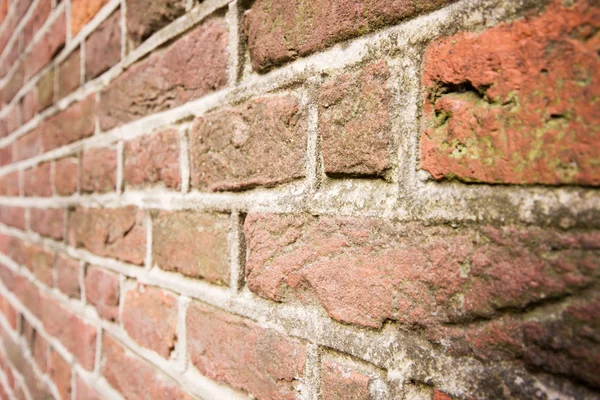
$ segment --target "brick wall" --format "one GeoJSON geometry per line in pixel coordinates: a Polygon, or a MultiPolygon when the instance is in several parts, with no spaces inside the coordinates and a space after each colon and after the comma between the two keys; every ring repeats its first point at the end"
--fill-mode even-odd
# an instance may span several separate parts
{"type": "Polygon", "coordinates": [[[356,399],[594,399],[600,396],[600,5],[597,0],[253,0],[0,0],[0,399],[356,399]]]}

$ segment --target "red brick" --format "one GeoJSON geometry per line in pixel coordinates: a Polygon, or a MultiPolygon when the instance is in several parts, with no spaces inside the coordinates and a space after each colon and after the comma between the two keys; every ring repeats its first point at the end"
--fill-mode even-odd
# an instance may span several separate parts
{"type": "Polygon", "coordinates": [[[38,126],[28,133],[23,136],[19,137],[16,141],[15,145],[15,149],[13,157],[14,161],[21,161],[33,157],[37,156],[43,153],[43,147],[42,126],[38,126]]]}
{"type": "Polygon", "coordinates": [[[71,385],[71,369],[69,365],[56,351],[52,351],[50,362],[50,366],[49,373],[51,379],[53,380],[57,387],[62,399],[71,399],[71,394],[72,390],[71,385]]]}
{"type": "Polygon", "coordinates": [[[0,0],[0,23],[1,25],[4,21],[7,15],[9,3],[9,0],[0,0]]]}
{"type": "Polygon", "coordinates": [[[77,377],[76,384],[76,389],[75,400],[102,400],[102,398],[84,381],[81,377],[77,377]]]}
{"type": "Polygon", "coordinates": [[[19,316],[16,310],[8,300],[2,296],[0,296],[0,311],[8,322],[10,326],[13,330],[17,329],[18,316],[19,316]]]}
{"type": "Polygon", "coordinates": [[[59,17],[55,19],[47,32],[40,38],[36,42],[29,53],[26,57],[25,66],[25,79],[28,80],[44,68],[64,46],[66,38],[66,23],[65,14],[61,13],[59,17]]]}
{"type": "Polygon", "coordinates": [[[434,390],[433,395],[433,400],[452,400],[452,397],[451,397],[445,393],[442,392],[437,390],[434,390]]]}
{"type": "Polygon", "coordinates": [[[247,391],[260,399],[297,399],[297,387],[303,374],[305,362],[305,346],[291,340],[272,330],[262,328],[253,322],[230,315],[196,302],[190,305],[187,314],[187,331],[188,349],[192,363],[204,376],[247,391]]]}
{"type": "Polygon", "coordinates": [[[369,386],[370,378],[361,372],[350,367],[333,361],[328,360],[323,362],[322,369],[322,375],[321,394],[323,400],[339,400],[343,399],[362,400],[370,400],[369,386]]]}
{"type": "Polygon", "coordinates": [[[76,247],[82,247],[91,252],[101,256],[114,258],[135,264],[144,264],[146,249],[146,231],[144,213],[134,207],[127,207],[115,209],[91,209],[77,208],[70,216],[69,220],[68,239],[69,245],[76,247]]]}
{"type": "Polygon", "coordinates": [[[95,307],[99,315],[103,318],[110,321],[114,321],[118,320],[119,312],[120,287],[118,275],[103,270],[97,267],[89,267],[86,274],[85,280],[86,296],[86,300],[95,307]]]}
{"type": "Polygon", "coordinates": [[[65,213],[63,209],[44,209],[32,208],[30,211],[30,228],[35,232],[39,233],[40,235],[50,237],[57,240],[62,240],[64,236],[65,217],[65,213]]]}
{"type": "Polygon", "coordinates": [[[158,183],[162,183],[169,188],[180,189],[181,185],[179,154],[180,141],[178,132],[175,130],[166,130],[150,135],[146,135],[125,143],[124,154],[124,179],[128,186],[139,187],[145,185],[150,185],[158,183]]]}
{"type": "Polygon", "coordinates": [[[157,31],[185,13],[186,5],[186,0],[160,0],[149,2],[142,0],[127,0],[127,29],[128,35],[135,45],[140,43],[145,40],[157,31]]]}
{"type": "Polygon", "coordinates": [[[47,297],[43,297],[41,305],[43,308],[43,314],[42,318],[44,326],[49,335],[57,338],[65,347],[70,352],[75,356],[81,366],[89,371],[93,370],[95,361],[96,343],[97,329],[65,309],[56,300],[47,297]]]}
{"type": "Polygon", "coordinates": [[[21,20],[24,16],[29,8],[29,7],[33,1],[34,0],[15,0],[15,5],[14,12],[17,20],[21,20]]]}
{"type": "Polygon", "coordinates": [[[0,148],[0,166],[3,166],[9,164],[13,161],[13,146],[9,144],[9,145],[6,146],[2,148],[0,148]]]}
{"type": "Polygon", "coordinates": [[[18,107],[14,106],[16,107],[12,107],[11,111],[7,113],[7,115],[2,119],[4,132],[4,136],[7,136],[12,133],[18,129],[20,125],[19,118],[18,107]]]}
{"type": "Polygon", "coordinates": [[[76,48],[58,67],[58,97],[61,98],[72,92],[80,86],[81,82],[81,74],[80,70],[81,66],[80,49],[76,48]]]}
{"type": "Polygon", "coordinates": [[[154,113],[175,107],[225,86],[227,82],[227,66],[228,62],[227,51],[228,35],[226,23],[221,19],[211,19],[164,48],[154,52],[148,57],[129,68],[101,92],[99,110],[100,127],[104,130],[108,130],[116,126],[139,118],[154,113]]]}
{"type": "Polygon", "coordinates": [[[424,104],[424,123],[421,139],[421,166],[437,179],[458,179],[469,182],[524,184],[569,184],[600,185],[600,146],[594,145],[600,130],[600,118],[595,101],[600,95],[600,42],[590,36],[600,28],[600,8],[585,0],[579,0],[570,8],[555,0],[542,15],[496,26],[481,33],[462,33],[433,42],[426,51],[423,84],[427,93],[424,104]]]}
{"type": "Polygon", "coordinates": [[[165,211],[156,214],[153,219],[153,260],[162,269],[181,273],[194,278],[203,278],[213,283],[226,284],[229,278],[229,271],[227,238],[229,230],[229,219],[223,215],[213,215],[182,211],[169,212],[165,211]]]}
{"type": "Polygon", "coordinates": [[[27,65],[20,61],[17,67],[9,77],[2,91],[3,101],[8,104],[15,96],[24,84],[25,80],[25,70],[27,65]]]}
{"type": "Polygon", "coordinates": [[[0,196],[19,196],[19,172],[17,171],[12,173],[4,175],[5,176],[0,177],[0,196]]]}
{"type": "Polygon", "coordinates": [[[71,5],[71,31],[73,36],[77,34],[86,24],[94,18],[94,17],[109,0],[72,0],[71,5]]]}
{"type": "Polygon", "coordinates": [[[391,92],[388,86],[390,75],[386,61],[379,61],[370,64],[358,73],[342,75],[324,84],[319,91],[319,129],[322,136],[322,148],[325,172],[334,175],[344,174],[349,175],[368,175],[383,176],[391,167],[391,145],[393,139],[390,124],[390,111],[392,100],[391,92]]]}
{"type": "Polygon", "coordinates": [[[20,41],[16,40],[11,43],[10,50],[6,50],[3,61],[0,65],[0,78],[4,78],[8,73],[14,65],[16,65],[18,59],[20,55],[19,52],[19,42],[20,41]]]}
{"type": "Polygon", "coordinates": [[[125,296],[122,312],[122,323],[129,336],[141,346],[154,350],[167,360],[177,344],[177,325],[178,305],[177,298],[169,293],[157,288],[138,286],[138,288],[128,291],[125,296]]]}
{"type": "Polygon", "coordinates": [[[41,76],[37,83],[37,99],[39,107],[39,111],[43,111],[54,103],[54,69],[50,69],[41,76]]]}
{"type": "Polygon", "coordinates": [[[242,21],[244,34],[248,44],[252,65],[256,71],[264,71],[283,63],[314,52],[346,39],[357,36],[437,8],[452,2],[452,0],[436,0],[428,1],[396,0],[391,2],[386,0],[361,0],[355,1],[321,0],[306,2],[299,0],[286,0],[274,2],[267,0],[257,0],[245,14],[242,21]]]}
{"type": "Polygon", "coordinates": [[[54,186],[57,194],[61,196],[68,196],[76,193],[78,186],[78,160],[72,157],[58,160],[55,163],[54,186]]]}
{"type": "Polygon", "coordinates": [[[46,21],[50,13],[52,8],[52,4],[51,0],[42,0],[38,2],[36,7],[30,18],[27,22],[23,29],[22,44],[22,48],[26,49],[31,42],[34,36],[40,29],[46,21]]]}
{"type": "Polygon", "coordinates": [[[49,347],[47,341],[40,335],[38,331],[33,328],[26,319],[23,319],[22,326],[22,333],[28,346],[31,351],[35,363],[42,372],[46,372],[48,369],[48,359],[49,347]]]}
{"type": "Polygon", "coordinates": [[[43,146],[45,152],[77,141],[93,135],[95,128],[95,94],[90,94],[87,98],[70,106],[65,110],[47,120],[42,126],[44,133],[44,137],[43,146]]]}
{"type": "Polygon", "coordinates": [[[127,399],[180,400],[191,400],[191,398],[181,390],[176,382],[158,372],[156,369],[127,351],[111,337],[107,335],[104,338],[104,361],[101,373],[115,389],[127,399]]]}
{"type": "Polygon", "coordinates": [[[25,209],[20,207],[14,207],[0,206],[0,222],[6,225],[14,227],[25,231],[25,209]]]}
{"type": "Polygon", "coordinates": [[[87,193],[97,192],[102,193],[111,192],[116,190],[117,155],[115,149],[106,148],[96,148],[85,150],[82,156],[82,165],[81,188],[82,192],[87,193]]]}
{"type": "Polygon", "coordinates": [[[39,107],[36,99],[34,90],[31,90],[22,97],[20,107],[21,105],[21,115],[22,123],[24,124],[31,120],[35,115],[38,111],[39,107]]]}
{"type": "Polygon", "coordinates": [[[51,163],[44,163],[35,167],[28,169],[23,172],[24,192],[24,196],[39,197],[48,197],[52,196],[51,173],[51,163]]]}
{"type": "Polygon", "coordinates": [[[86,40],[86,80],[90,80],[95,78],[103,73],[119,62],[121,55],[121,11],[116,11],[101,24],[86,40]]]}
{"type": "Polygon", "coordinates": [[[80,298],[81,291],[79,279],[80,275],[80,262],[62,254],[58,254],[56,260],[55,269],[56,267],[56,287],[67,296],[74,298],[80,298]]]}
{"type": "Polygon", "coordinates": [[[562,307],[544,312],[537,312],[535,318],[514,314],[508,314],[492,321],[469,326],[443,326],[432,331],[429,338],[436,342],[443,342],[446,349],[454,356],[473,355],[484,362],[519,359],[528,367],[574,378],[596,388],[600,386],[600,378],[596,372],[600,367],[600,346],[597,340],[597,333],[600,328],[600,294],[597,290],[574,298],[562,307]]]}
{"type": "Polygon", "coordinates": [[[394,319],[407,326],[433,326],[443,323],[457,322],[476,317],[491,317],[499,310],[508,308],[522,309],[545,298],[559,297],[588,286],[600,269],[600,260],[596,255],[600,242],[600,232],[564,232],[551,229],[483,226],[458,229],[442,226],[427,227],[417,223],[399,223],[375,218],[315,217],[304,215],[250,215],[245,220],[246,243],[249,252],[246,267],[248,287],[260,296],[277,301],[290,301],[296,298],[302,301],[317,300],[333,318],[339,321],[377,328],[387,319],[394,319]]]}
{"type": "Polygon", "coordinates": [[[4,49],[15,31],[16,26],[17,22],[13,14],[5,19],[5,23],[4,28],[2,32],[0,32],[0,48],[4,49]]]}
{"type": "Polygon", "coordinates": [[[24,247],[24,264],[36,277],[40,281],[49,287],[53,287],[53,272],[54,258],[55,256],[53,252],[42,247],[35,245],[26,244],[24,247]]]}
{"type": "Polygon", "coordinates": [[[272,186],[305,176],[304,157],[306,149],[307,128],[305,114],[300,108],[297,99],[291,96],[280,96],[257,99],[234,108],[225,109],[197,119],[194,124],[190,134],[190,161],[192,186],[199,189],[216,191],[249,189],[258,186],[272,186]]]}

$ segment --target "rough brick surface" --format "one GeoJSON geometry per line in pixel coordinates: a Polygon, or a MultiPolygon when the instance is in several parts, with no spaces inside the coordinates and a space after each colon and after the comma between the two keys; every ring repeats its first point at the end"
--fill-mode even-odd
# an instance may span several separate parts
{"type": "Polygon", "coordinates": [[[299,0],[288,0],[273,2],[266,0],[257,0],[245,14],[243,24],[254,69],[261,71],[268,70],[274,66],[314,52],[337,42],[381,27],[437,8],[453,0],[436,0],[431,1],[397,0],[391,1],[379,0],[340,1],[332,0],[322,0],[307,2],[299,0]]]}
{"type": "Polygon", "coordinates": [[[344,365],[329,360],[322,363],[322,374],[321,393],[323,400],[339,400],[343,399],[362,400],[370,400],[369,387],[370,378],[362,373],[354,370],[344,365]]]}
{"type": "Polygon", "coordinates": [[[246,269],[249,288],[260,296],[279,301],[286,301],[297,297],[305,301],[315,296],[332,317],[340,321],[379,328],[385,319],[395,319],[410,326],[426,326],[459,321],[476,317],[492,317],[497,310],[508,308],[521,309],[544,299],[563,296],[591,284],[600,266],[598,255],[600,237],[597,232],[578,232],[568,233],[538,229],[482,227],[478,229],[455,230],[444,227],[425,227],[419,224],[404,224],[375,219],[365,219],[322,217],[318,218],[302,215],[248,215],[245,226],[249,254],[246,269]],[[555,257],[548,257],[550,251],[555,252],[555,257]]]}
{"type": "Polygon", "coordinates": [[[39,246],[27,244],[24,247],[24,265],[43,283],[48,286],[53,287],[54,252],[39,246]]]}
{"type": "Polygon", "coordinates": [[[18,207],[14,207],[0,206],[0,222],[7,225],[23,230],[25,230],[25,209],[18,207]]]}
{"type": "Polygon", "coordinates": [[[117,321],[119,316],[120,286],[118,276],[112,273],[96,267],[89,267],[86,274],[85,278],[86,300],[95,307],[99,315],[103,318],[110,321],[117,321]]]}
{"type": "Polygon", "coordinates": [[[75,400],[99,400],[103,399],[79,376],[76,381],[76,387],[75,400]]]}
{"type": "Polygon", "coordinates": [[[45,73],[41,76],[37,83],[37,99],[40,111],[44,110],[50,106],[54,103],[54,80],[55,78],[54,69],[50,69],[45,73]]]}
{"type": "Polygon", "coordinates": [[[90,193],[94,192],[103,193],[115,191],[116,187],[117,154],[115,149],[111,148],[92,148],[94,149],[85,150],[82,156],[81,189],[83,193],[90,193]]]}
{"type": "Polygon", "coordinates": [[[79,48],[76,48],[58,67],[58,97],[61,98],[69,94],[80,86],[81,82],[81,74],[80,70],[81,66],[81,56],[79,48]]]}
{"type": "Polygon", "coordinates": [[[149,3],[143,0],[126,0],[127,10],[127,30],[129,38],[137,45],[184,13],[186,8],[186,0],[159,0],[149,3]]]}
{"type": "Polygon", "coordinates": [[[227,28],[222,19],[213,19],[202,24],[193,31],[161,50],[153,53],[147,58],[132,66],[100,93],[100,126],[104,131],[119,125],[147,115],[174,107],[225,86],[227,79],[226,71],[228,60],[226,49],[228,41],[227,28]]]}
{"type": "Polygon", "coordinates": [[[25,79],[29,79],[40,71],[49,63],[65,44],[66,38],[66,25],[65,14],[61,13],[59,17],[55,19],[49,29],[42,38],[39,39],[32,48],[26,59],[24,74],[25,79]]]}
{"type": "Polygon", "coordinates": [[[74,298],[80,298],[81,293],[80,276],[80,265],[79,261],[73,259],[63,254],[58,254],[55,262],[56,278],[56,287],[67,296],[74,298]]]}
{"type": "Polygon", "coordinates": [[[227,236],[229,231],[229,219],[224,215],[213,215],[189,212],[161,212],[153,217],[153,257],[154,263],[164,270],[178,272],[191,277],[205,279],[213,283],[223,284],[228,282],[229,272],[227,236]]]}
{"type": "Polygon", "coordinates": [[[117,63],[121,57],[121,12],[117,11],[104,21],[88,38],[85,45],[86,55],[85,66],[86,80],[90,80],[97,77],[117,63]]]}
{"type": "Polygon", "coordinates": [[[69,217],[68,241],[71,246],[82,247],[91,252],[101,256],[112,257],[135,264],[142,264],[145,258],[146,230],[143,212],[133,207],[127,207],[118,209],[91,209],[77,208],[69,217]]]}
{"type": "Polygon", "coordinates": [[[0,179],[0,195],[5,196],[18,196],[20,192],[19,183],[19,171],[2,176],[0,179]]]}
{"type": "Polygon", "coordinates": [[[21,114],[22,124],[29,122],[35,115],[38,112],[39,108],[36,98],[34,90],[31,90],[21,98],[21,114]]]}
{"type": "Polygon", "coordinates": [[[180,189],[181,185],[180,160],[180,142],[179,133],[175,130],[166,130],[150,135],[146,135],[130,141],[125,144],[124,151],[124,179],[128,187],[138,187],[160,183],[169,188],[180,189]]]}
{"type": "Polygon", "coordinates": [[[54,186],[56,191],[56,194],[60,196],[67,196],[76,193],[78,186],[78,173],[79,165],[76,158],[64,158],[55,162],[54,186]]]}
{"type": "Polygon", "coordinates": [[[141,345],[155,351],[163,357],[168,359],[177,342],[177,321],[178,309],[177,298],[171,294],[156,288],[139,286],[138,288],[128,291],[124,299],[122,318],[122,322],[125,329],[132,338],[141,345]]]}
{"type": "Polygon", "coordinates": [[[321,87],[318,100],[320,113],[319,126],[322,137],[322,147],[325,172],[334,175],[384,175],[391,166],[391,156],[392,134],[390,124],[391,92],[388,87],[390,77],[389,68],[384,60],[367,65],[359,74],[345,74],[326,83],[321,87]]]}
{"type": "Polygon", "coordinates": [[[46,197],[52,196],[51,173],[51,163],[44,163],[36,167],[23,171],[24,191],[25,196],[46,197]]]}
{"type": "Polygon", "coordinates": [[[94,95],[90,95],[83,100],[70,106],[64,111],[51,118],[44,123],[43,137],[44,139],[44,150],[47,151],[76,141],[92,135],[95,128],[94,122],[95,102],[94,95]]]}
{"type": "Polygon", "coordinates": [[[305,176],[304,157],[306,145],[307,126],[305,113],[301,109],[296,98],[290,96],[260,98],[238,107],[222,110],[196,120],[190,134],[190,157],[192,186],[199,189],[216,191],[248,189],[258,186],[271,186],[305,176]]]}
{"type": "Polygon", "coordinates": [[[600,9],[591,2],[580,1],[571,7],[563,7],[560,2],[554,2],[541,16],[498,26],[479,34],[463,33],[434,42],[426,51],[423,81],[427,95],[424,105],[425,115],[421,146],[421,166],[437,179],[452,178],[474,182],[529,184],[571,184],[600,185],[600,147],[593,144],[600,132],[600,118],[596,103],[600,93],[600,42],[594,34],[600,27],[600,9]]]}
{"type": "Polygon", "coordinates": [[[40,30],[40,29],[46,21],[51,11],[52,7],[52,0],[40,0],[37,4],[32,16],[27,22],[23,30],[23,35],[22,44],[23,48],[27,48],[27,47],[32,40],[36,32],[40,30]]]}
{"type": "Polygon", "coordinates": [[[70,399],[72,390],[71,383],[71,369],[68,363],[55,351],[53,351],[51,357],[50,362],[50,366],[49,375],[56,385],[60,394],[62,399],[70,399]]]}
{"type": "Polygon", "coordinates": [[[62,209],[46,209],[32,208],[30,211],[30,229],[43,236],[49,237],[61,241],[64,235],[65,219],[65,211],[62,209]]]}
{"type": "Polygon", "coordinates": [[[295,387],[303,376],[305,360],[305,350],[304,346],[273,331],[264,329],[252,322],[229,315],[198,303],[193,303],[187,311],[187,332],[188,346],[192,363],[206,376],[219,381],[225,382],[249,392],[258,398],[281,399],[295,399],[297,394],[295,387]]]}
{"type": "Polygon", "coordinates": [[[76,35],[84,25],[94,18],[94,17],[109,0],[72,0],[71,5],[71,31],[72,35],[76,35]]]}
{"type": "Polygon", "coordinates": [[[102,369],[102,373],[113,387],[123,394],[126,399],[163,400],[191,400],[191,398],[180,389],[176,383],[165,376],[156,371],[156,369],[140,359],[130,354],[110,336],[105,336],[104,349],[104,361],[102,369]]]}

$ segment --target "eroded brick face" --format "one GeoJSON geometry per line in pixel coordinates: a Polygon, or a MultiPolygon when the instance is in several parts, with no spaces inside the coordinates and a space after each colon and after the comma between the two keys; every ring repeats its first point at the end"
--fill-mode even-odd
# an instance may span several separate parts
{"type": "Polygon", "coordinates": [[[435,41],[426,49],[423,82],[426,95],[424,106],[425,115],[421,139],[421,166],[437,179],[458,179],[469,182],[524,184],[579,184],[596,186],[600,184],[600,147],[594,144],[600,132],[600,115],[597,111],[597,100],[600,95],[599,42],[596,32],[600,29],[600,9],[592,2],[580,1],[570,8],[556,1],[540,16],[497,26],[480,33],[462,33],[435,41]]]}
{"type": "Polygon", "coordinates": [[[127,0],[127,27],[129,38],[137,45],[184,13],[186,8],[186,2],[183,0],[162,0],[154,1],[149,3],[143,0],[127,0]]]}

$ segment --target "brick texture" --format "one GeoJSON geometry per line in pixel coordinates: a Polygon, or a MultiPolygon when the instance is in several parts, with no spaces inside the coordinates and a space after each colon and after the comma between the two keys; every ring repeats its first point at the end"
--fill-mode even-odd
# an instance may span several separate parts
{"type": "Polygon", "coordinates": [[[50,237],[57,240],[62,240],[64,235],[65,217],[65,211],[62,209],[42,209],[32,208],[30,211],[30,229],[43,236],[50,237]]]}
{"type": "Polygon", "coordinates": [[[90,80],[97,77],[117,63],[121,57],[121,27],[120,23],[121,17],[120,11],[116,11],[107,19],[90,35],[86,41],[86,58],[85,62],[86,80],[90,80]]]}
{"type": "Polygon", "coordinates": [[[117,154],[115,149],[109,148],[95,148],[84,151],[82,158],[81,187],[82,192],[86,193],[97,192],[102,193],[115,191],[116,187],[117,154]]]}
{"type": "Polygon", "coordinates": [[[79,87],[81,83],[81,74],[80,70],[81,64],[81,56],[79,48],[71,53],[58,67],[58,96],[61,98],[67,95],[79,87]]]}
{"type": "Polygon", "coordinates": [[[114,321],[118,320],[119,314],[120,290],[119,277],[113,273],[105,271],[100,268],[92,266],[88,268],[85,278],[86,300],[95,307],[99,315],[103,318],[110,321],[114,321]]]}
{"type": "Polygon", "coordinates": [[[135,45],[140,43],[178,17],[185,13],[186,3],[184,0],[177,0],[173,1],[167,0],[160,0],[149,3],[142,0],[127,0],[127,29],[129,37],[135,45]]]}

